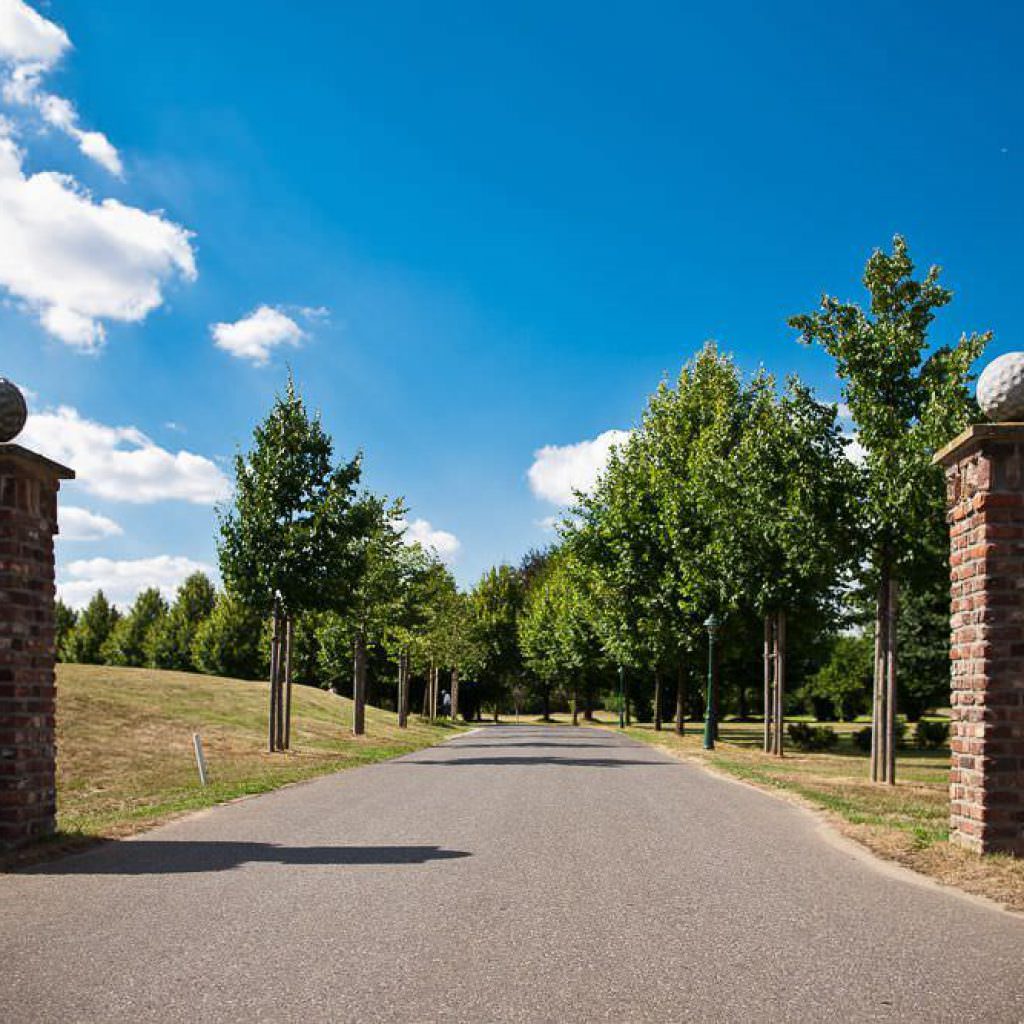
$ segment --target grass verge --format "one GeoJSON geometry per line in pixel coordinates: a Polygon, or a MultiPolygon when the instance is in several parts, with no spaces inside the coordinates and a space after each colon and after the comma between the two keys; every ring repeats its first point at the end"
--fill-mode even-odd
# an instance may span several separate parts
{"type": "MultiPolygon", "coordinates": [[[[1003,856],[979,856],[948,843],[948,750],[926,751],[910,748],[899,752],[896,786],[874,785],[868,779],[868,756],[855,747],[850,734],[861,725],[830,723],[841,736],[839,747],[829,753],[806,753],[789,749],[781,760],[761,751],[761,723],[725,722],[720,729],[720,739],[714,751],[703,751],[697,724],[689,724],[686,736],[678,737],[670,727],[657,733],[651,725],[635,725],[626,732],[636,739],[659,746],[675,756],[730,775],[762,788],[773,790],[821,810],[839,831],[877,853],[941,882],[992,899],[1018,911],[1024,911],[1024,860],[1003,856]]],[[[613,727],[612,721],[599,721],[599,725],[613,727]]]]}
{"type": "Polygon", "coordinates": [[[429,724],[412,715],[407,729],[398,729],[396,715],[368,707],[365,736],[351,736],[351,700],[300,685],[293,688],[292,751],[274,754],[266,753],[267,685],[177,672],[78,665],[57,666],[57,750],[58,832],[34,849],[24,852],[0,867],[74,849],[99,839],[122,837],[180,814],[339,770],[396,757],[429,746],[461,730],[450,723],[429,724]],[[210,784],[200,787],[191,739],[194,732],[201,734],[210,784]]]}

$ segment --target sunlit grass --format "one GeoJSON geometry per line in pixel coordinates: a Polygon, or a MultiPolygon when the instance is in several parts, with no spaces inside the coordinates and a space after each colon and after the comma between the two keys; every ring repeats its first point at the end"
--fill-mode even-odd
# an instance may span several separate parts
{"type": "Polygon", "coordinates": [[[325,773],[401,755],[437,742],[459,729],[449,724],[431,725],[411,716],[408,730],[398,729],[396,715],[368,707],[366,735],[352,737],[350,700],[300,685],[293,688],[292,751],[273,754],[266,752],[268,685],[185,673],[61,664],[58,668],[58,826],[62,835],[120,836],[179,812],[201,808],[248,794],[262,792],[325,773]],[[209,786],[199,786],[191,735],[200,733],[209,771],[209,786]]]}

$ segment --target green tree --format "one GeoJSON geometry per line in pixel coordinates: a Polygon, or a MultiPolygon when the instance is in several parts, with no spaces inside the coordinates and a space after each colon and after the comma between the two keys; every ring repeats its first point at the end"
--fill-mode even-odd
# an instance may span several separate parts
{"type": "Polygon", "coordinates": [[[203,572],[195,572],[186,578],[178,589],[174,602],[167,614],[157,618],[147,633],[145,644],[147,662],[155,668],[190,672],[198,670],[193,655],[193,644],[201,625],[213,612],[216,600],[216,591],[210,579],[203,572]]]}
{"type": "Polygon", "coordinates": [[[254,680],[266,675],[268,660],[267,646],[263,643],[261,615],[227,592],[218,594],[212,612],[197,626],[191,648],[192,660],[198,670],[211,675],[254,680]]]}
{"type": "Polygon", "coordinates": [[[968,391],[972,364],[980,357],[991,334],[963,335],[957,343],[932,348],[928,335],[937,310],[950,303],[953,294],[939,283],[940,269],[933,266],[922,280],[914,278],[915,269],[903,237],[895,237],[891,254],[877,249],[867,262],[863,282],[871,298],[868,309],[825,295],[818,310],[789,320],[807,344],[818,344],[833,357],[864,456],[861,466],[857,507],[870,567],[864,582],[877,591],[872,779],[891,783],[895,781],[896,586],[920,573],[922,560],[941,547],[934,539],[944,528],[944,495],[941,471],[930,463],[932,454],[972,420],[976,410],[968,391]]]}
{"type": "Polygon", "coordinates": [[[470,595],[470,618],[473,640],[474,663],[471,671],[477,683],[480,703],[491,707],[496,720],[514,685],[521,682],[523,665],[518,640],[517,620],[524,600],[523,579],[515,568],[504,564],[487,570],[470,595]]]}
{"type": "Polygon", "coordinates": [[[59,599],[55,602],[55,653],[58,661],[70,661],[67,650],[67,646],[78,620],[78,613],[72,608],[59,599]]]}
{"type": "MultiPolygon", "coordinates": [[[[344,613],[350,609],[364,571],[368,535],[373,527],[376,508],[356,491],[361,473],[361,456],[335,464],[333,443],[317,416],[311,417],[290,375],[283,395],[278,395],[266,419],[254,429],[251,451],[235,456],[236,483],[233,504],[220,512],[219,558],[225,586],[251,609],[265,615],[274,611],[276,634],[284,635],[287,618],[311,611],[344,613]]],[[[287,724],[281,710],[285,700],[284,688],[291,684],[272,660],[270,749],[283,749],[287,744],[287,724]]]]}
{"type": "Polygon", "coordinates": [[[89,664],[101,664],[103,647],[120,617],[118,611],[107,599],[100,589],[79,616],[77,623],[65,642],[66,660],[76,663],[89,664]]]}
{"type": "Polygon", "coordinates": [[[820,718],[823,707],[827,707],[832,716],[847,721],[862,713],[869,703],[872,668],[872,642],[870,637],[862,634],[852,635],[838,635],[832,638],[831,645],[827,660],[807,682],[804,688],[804,694],[811,702],[816,715],[820,718]]]}
{"type": "Polygon", "coordinates": [[[147,663],[147,647],[149,635],[168,612],[167,603],[157,588],[147,588],[139,593],[128,613],[119,620],[104,643],[101,654],[104,662],[110,665],[140,667],[147,663]]]}

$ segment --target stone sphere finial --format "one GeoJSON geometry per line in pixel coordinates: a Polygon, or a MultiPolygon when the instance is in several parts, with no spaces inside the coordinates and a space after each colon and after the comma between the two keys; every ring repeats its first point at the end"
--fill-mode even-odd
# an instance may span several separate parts
{"type": "Polygon", "coordinates": [[[976,395],[979,406],[991,422],[1024,422],[1024,352],[1008,352],[996,358],[982,371],[977,383],[976,395]]]}
{"type": "Polygon", "coordinates": [[[0,376],[0,443],[5,443],[14,439],[21,431],[25,425],[28,413],[27,405],[23,394],[13,382],[6,378],[0,376]]]}

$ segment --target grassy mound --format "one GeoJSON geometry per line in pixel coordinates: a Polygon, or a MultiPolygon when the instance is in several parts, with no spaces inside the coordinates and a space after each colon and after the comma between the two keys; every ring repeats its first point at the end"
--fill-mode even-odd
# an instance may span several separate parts
{"type": "Polygon", "coordinates": [[[266,753],[268,684],[174,672],[78,665],[59,665],[57,674],[58,792],[58,836],[118,837],[186,810],[205,807],[246,794],[263,792],[310,777],[398,756],[437,742],[457,730],[450,724],[430,725],[410,716],[409,729],[398,729],[396,715],[368,707],[366,735],[356,738],[351,735],[351,700],[299,685],[293,688],[292,751],[275,754],[266,753]],[[201,735],[209,771],[209,785],[200,787],[191,738],[196,731],[201,735]]]}

